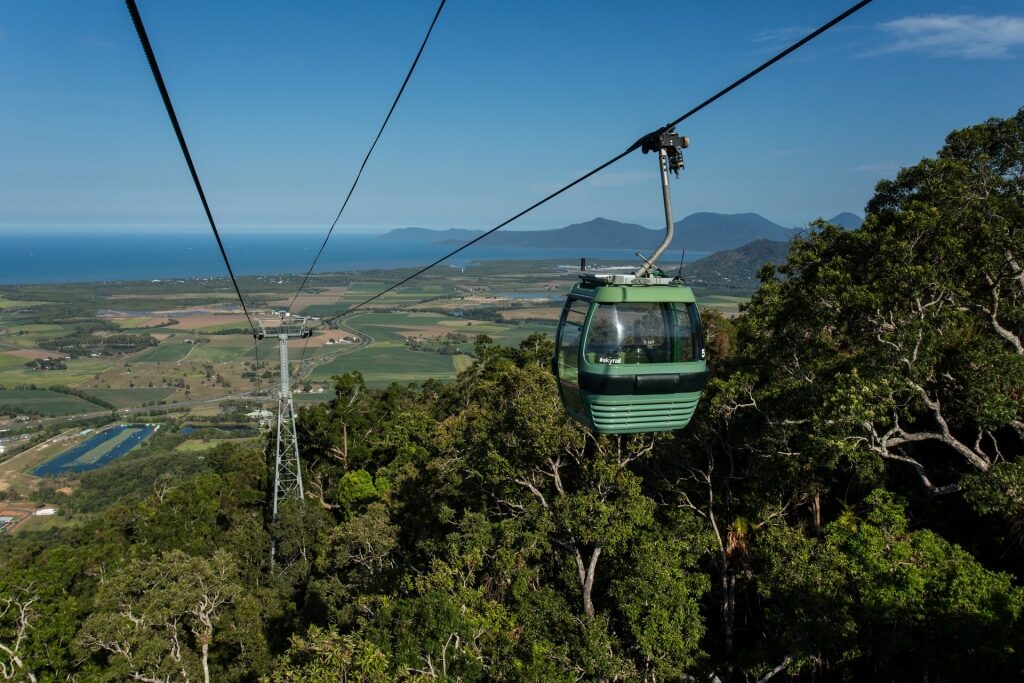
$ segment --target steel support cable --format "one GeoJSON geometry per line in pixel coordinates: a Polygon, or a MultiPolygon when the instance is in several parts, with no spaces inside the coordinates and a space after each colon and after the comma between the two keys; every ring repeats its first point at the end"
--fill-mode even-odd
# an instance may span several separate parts
{"type": "Polygon", "coordinates": [[[641,137],[624,151],[494,227],[405,278],[337,315],[326,319],[314,328],[331,323],[359,309],[417,277],[544,204],[615,163],[640,148],[645,141],[694,115],[738,87],[873,2],[875,0],[862,0],[769,59],[666,125],[641,137]]]}
{"type": "Polygon", "coordinates": [[[155,55],[135,0],[126,0],[127,7],[168,115],[214,236],[240,304],[253,333],[256,363],[257,393],[261,393],[259,366],[258,341],[256,340],[257,330],[245,302],[214,219],[178,120],[155,55]]]}
{"type": "Polygon", "coordinates": [[[421,44],[389,109],[382,123],[359,168],[350,188],[311,265],[286,310],[289,312],[303,289],[323,252],[333,232],[348,204],[361,178],[363,172],[375,148],[390,120],[415,70],[445,4],[446,0],[441,0],[421,44]]]}

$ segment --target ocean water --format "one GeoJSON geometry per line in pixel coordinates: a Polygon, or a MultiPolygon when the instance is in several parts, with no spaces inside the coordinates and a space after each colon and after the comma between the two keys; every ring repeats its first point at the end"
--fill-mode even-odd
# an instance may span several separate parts
{"type": "MultiPolygon", "coordinates": [[[[227,276],[226,270],[212,234],[208,232],[171,233],[11,231],[0,233],[0,284],[26,284],[141,280],[227,276]]],[[[314,270],[319,273],[426,265],[452,250],[454,245],[416,241],[390,240],[373,235],[346,235],[335,233],[314,270]]],[[[221,235],[236,275],[274,275],[306,272],[323,239],[323,234],[299,233],[252,233],[221,235]]],[[[640,263],[630,250],[520,248],[488,247],[485,239],[446,262],[456,266],[487,260],[529,259],[564,259],[566,264],[578,264],[580,256],[591,262],[614,260],[640,263]]],[[[669,251],[660,262],[666,269],[679,262],[680,252],[669,251]]],[[[702,257],[703,253],[686,253],[686,261],[702,257]]]]}

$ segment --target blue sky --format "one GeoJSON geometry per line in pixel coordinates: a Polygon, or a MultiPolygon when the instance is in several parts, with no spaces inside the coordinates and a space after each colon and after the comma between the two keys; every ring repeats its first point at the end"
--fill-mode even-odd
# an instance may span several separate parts
{"type": "MultiPolygon", "coordinates": [[[[406,226],[488,228],[628,146],[638,136],[673,118],[803,33],[840,12],[851,0],[715,3],[449,0],[423,58],[338,230],[356,233],[406,226]]],[[[855,17],[685,123],[679,131],[692,137],[685,172],[673,187],[676,213],[755,211],[789,227],[846,210],[860,213],[877,180],[936,151],[949,131],[994,116],[1010,116],[1024,103],[1024,6],[1019,2],[876,2],[855,17]]],[[[141,0],[139,4],[215,215],[226,233],[259,230],[326,231],[437,7],[431,2],[164,2],[141,0]]],[[[51,227],[85,230],[128,228],[209,230],[123,2],[54,1],[0,3],[0,229],[51,227]]],[[[655,159],[637,153],[522,220],[519,228],[551,228],[600,216],[657,227],[662,220],[655,159]]]]}

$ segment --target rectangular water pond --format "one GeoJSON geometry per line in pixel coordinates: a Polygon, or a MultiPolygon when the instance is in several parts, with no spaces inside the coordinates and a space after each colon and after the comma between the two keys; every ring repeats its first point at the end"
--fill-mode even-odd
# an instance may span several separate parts
{"type": "Polygon", "coordinates": [[[157,429],[158,425],[141,424],[143,425],[121,425],[105,429],[80,444],[65,451],[31,471],[34,476],[53,476],[64,473],[79,473],[98,468],[126,454],[139,445],[157,429]]]}

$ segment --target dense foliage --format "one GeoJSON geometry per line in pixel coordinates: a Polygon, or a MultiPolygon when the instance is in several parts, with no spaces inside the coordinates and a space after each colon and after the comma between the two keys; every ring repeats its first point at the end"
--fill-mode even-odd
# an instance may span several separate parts
{"type": "Polygon", "coordinates": [[[511,350],[477,338],[474,363],[455,383],[369,389],[358,372],[338,377],[334,401],[302,410],[299,426],[308,498],[267,520],[268,463],[263,453],[224,445],[185,465],[154,449],[85,478],[71,508],[94,516],[72,530],[4,539],[0,592],[0,674],[7,680],[109,680],[180,681],[603,680],[1016,680],[1024,677],[1024,458],[1024,112],[953,133],[939,154],[879,184],[863,227],[853,232],[823,223],[793,243],[786,264],[762,270],[762,285],[738,321],[707,316],[713,377],[698,414],[686,432],[599,438],[564,417],[550,370],[551,341],[537,334],[511,350]]]}

